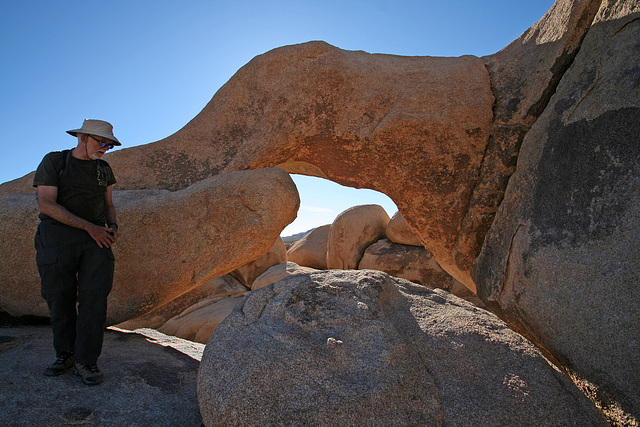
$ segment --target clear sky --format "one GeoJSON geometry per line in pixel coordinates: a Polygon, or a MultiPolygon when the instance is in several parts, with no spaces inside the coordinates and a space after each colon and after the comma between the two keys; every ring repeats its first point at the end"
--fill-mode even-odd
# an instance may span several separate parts
{"type": "MultiPolygon", "coordinates": [[[[277,47],[320,39],[342,49],[412,56],[458,56],[468,54],[480,56],[496,53],[537,21],[553,4],[553,0],[315,0],[225,0],[118,0],[102,1],[0,0],[0,184],[33,172],[46,152],[73,147],[77,141],[64,131],[80,127],[84,118],[98,118],[113,122],[115,135],[126,146],[140,145],[159,140],[179,130],[204,107],[218,89],[240,68],[254,57],[277,47]]],[[[373,191],[347,189],[321,179],[293,176],[301,196],[301,208],[296,221],[284,230],[283,236],[332,222],[336,215],[352,205],[374,203],[382,205],[391,217],[397,209],[389,198],[373,191]]]]}

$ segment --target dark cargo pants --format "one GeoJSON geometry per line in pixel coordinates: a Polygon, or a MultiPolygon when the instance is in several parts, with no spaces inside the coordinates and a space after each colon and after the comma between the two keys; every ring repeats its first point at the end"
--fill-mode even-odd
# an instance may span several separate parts
{"type": "Polygon", "coordinates": [[[49,307],[53,334],[54,347],[58,356],[64,352],[73,352],[79,364],[95,364],[101,352],[107,311],[107,297],[112,287],[114,268],[114,257],[110,248],[100,248],[87,232],[50,220],[42,220],[35,237],[36,259],[41,280],[41,292],[49,307]]]}

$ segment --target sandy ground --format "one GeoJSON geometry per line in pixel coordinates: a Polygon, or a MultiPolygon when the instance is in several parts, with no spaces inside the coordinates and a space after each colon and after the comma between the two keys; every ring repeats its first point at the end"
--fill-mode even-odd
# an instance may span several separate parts
{"type": "Polygon", "coordinates": [[[44,368],[55,359],[50,328],[45,325],[26,326],[6,325],[0,327],[0,426],[64,426],[68,425],[101,426],[202,426],[196,394],[197,373],[204,345],[169,337],[147,328],[132,332],[111,328],[106,331],[103,353],[97,363],[105,375],[105,382],[97,386],[87,386],[71,371],[59,377],[47,377],[43,375],[44,368]]]}

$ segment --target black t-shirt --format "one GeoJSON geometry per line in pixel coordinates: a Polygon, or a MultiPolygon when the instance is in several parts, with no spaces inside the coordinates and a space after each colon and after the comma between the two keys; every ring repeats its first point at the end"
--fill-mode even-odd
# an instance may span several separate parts
{"type": "MultiPolygon", "coordinates": [[[[105,206],[105,193],[108,186],[115,184],[116,180],[111,168],[107,162],[102,160],[81,160],[73,157],[70,151],[65,154],[69,157],[65,166],[65,157],[63,152],[51,152],[45,156],[36,171],[34,178],[33,185],[56,186],[58,190],[57,202],[72,213],[88,221],[98,224],[105,224],[107,220],[105,206]]],[[[40,213],[40,220],[50,217],[40,213]]]]}

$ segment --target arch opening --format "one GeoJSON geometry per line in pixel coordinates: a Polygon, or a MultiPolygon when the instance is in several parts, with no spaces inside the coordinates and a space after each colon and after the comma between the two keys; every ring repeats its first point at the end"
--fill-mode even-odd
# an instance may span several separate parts
{"type": "Polygon", "coordinates": [[[291,176],[298,189],[300,197],[300,205],[297,218],[280,233],[283,238],[299,234],[305,234],[309,231],[320,226],[331,224],[340,213],[354,206],[369,204],[376,204],[382,206],[391,218],[398,210],[396,204],[386,195],[378,191],[367,189],[359,189],[343,186],[328,179],[291,173],[291,176]]]}

